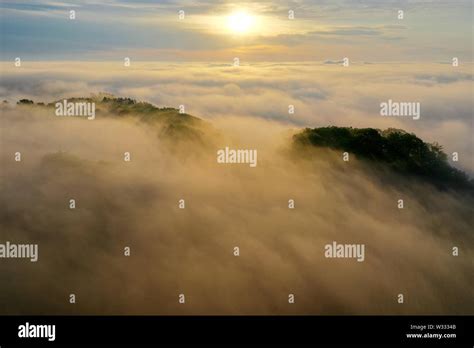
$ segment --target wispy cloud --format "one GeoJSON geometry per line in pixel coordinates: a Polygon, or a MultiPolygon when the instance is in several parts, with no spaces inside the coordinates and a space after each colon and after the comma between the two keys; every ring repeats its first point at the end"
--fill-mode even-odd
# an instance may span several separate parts
{"type": "MultiPolygon", "coordinates": [[[[106,53],[112,50],[122,57],[126,54],[143,60],[143,50],[180,50],[177,55],[189,60],[218,60],[220,56],[219,50],[226,48],[243,50],[265,45],[269,50],[251,58],[261,60],[322,60],[319,52],[324,51],[328,55],[340,54],[361,60],[408,61],[437,61],[445,59],[446,52],[465,61],[472,61],[472,52],[469,48],[472,40],[470,1],[457,1],[456,6],[452,6],[452,1],[392,1],[388,2],[372,1],[262,1],[258,2],[208,1],[197,2],[193,1],[74,1],[60,2],[35,0],[27,2],[4,1],[0,5],[3,28],[3,47],[0,58],[5,61],[18,57],[52,60],[77,59],[78,55],[86,59],[110,59],[106,53]],[[235,37],[226,28],[225,20],[233,10],[244,8],[258,19],[254,32],[242,37],[235,37]],[[404,20],[398,20],[396,12],[400,9],[405,11],[404,20]],[[76,10],[76,20],[69,20],[69,10],[76,10]],[[182,9],[186,14],[185,19],[178,21],[178,13],[182,9]],[[288,19],[288,10],[295,11],[295,20],[288,19]]],[[[161,60],[161,56],[157,54],[156,59],[161,60]]]]}

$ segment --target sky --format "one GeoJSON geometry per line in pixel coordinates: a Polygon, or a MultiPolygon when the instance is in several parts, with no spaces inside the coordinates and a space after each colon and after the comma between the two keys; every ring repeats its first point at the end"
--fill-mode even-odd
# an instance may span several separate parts
{"type": "Polygon", "coordinates": [[[339,60],[347,56],[351,61],[370,62],[427,62],[450,61],[452,56],[464,61],[472,61],[472,0],[416,0],[376,1],[372,0],[274,1],[210,1],[171,0],[159,1],[94,0],[74,1],[14,1],[6,0],[1,2],[2,36],[1,60],[12,60],[17,57],[27,60],[120,60],[127,56],[132,60],[171,61],[229,61],[236,57],[243,61],[314,61],[339,60]],[[228,24],[232,15],[243,11],[250,18],[251,24],[245,33],[237,32],[228,24]],[[75,19],[70,19],[70,10],[75,11],[75,19]],[[399,19],[399,10],[403,10],[403,19],[399,19]],[[293,11],[294,19],[289,19],[289,11],[293,11]],[[181,20],[178,11],[185,11],[181,20]]]}
{"type": "Polygon", "coordinates": [[[22,98],[48,102],[67,97],[82,97],[101,92],[147,101],[159,106],[174,107],[185,104],[187,112],[203,119],[218,119],[224,117],[251,117],[274,121],[297,128],[334,125],[360,127],[398,128],[413,132],[426,141],[440,143],[447,153],[459,152],[460,161],[453,164],[470,173],[474,174],[473,119],[473,3],[469,0],[429,1],[425,0],[387,1],[363,0],[301,1],[195,1],[181,0],[153,1],[95,0],[73,1],[7,1],[1,1],[1,97],[13,103],[22,98]],[[380,117],[379,104],[389,100],[421,103],[421,120],[380,117]],[[243,13],[245,18],[233,26],[236,15],[243,13]],[[295,105],[295,114],[288,115],[289,104],[295,105]],[[21,58],[22,67],[14,67],[15,58],[21,58]],[[341,62],[347,56],[350,67],[342,67],[341,62]],[[452,67],[453,56],[459,58],[459,66],[452,67]],[[130,66],[124,67],[125,57],[130,58],[130,66]],[[239,59],[240,67],[233,66],[235,57],[239,59]],[[70,19],[70,10],[75,11],[75,19],[70,19]],[[289,19],[289,11],[293,11],[294,19],[289,19]],[[398,18],[401,9],[404,19],[398,18]]]}
{"type": "Polygon", "coordinates": [[[0,229],[9,240],[44,240],[41,269],[22,264],[16,268],[0,263],[0,283],[8,284],[0,300],[7,313],[72,313],[66,299],[72,288],[78,295],[77,313],[178,314],[184,309],[174,300],[176,292],[186,291],[191,314],[292,313],[285,302],[289,289],[298,294],[295,313],[389,313],[466,313],[474,306],[469,286],[472,267],[472,201],[411,180],[395,180],[389,172],[377,176],[372,166],[351,156],[350,171],[338,152],[315,149],[310,163],[301,163],[284,152],[293,134],[307,127],[398,128],[415,134],[426,142],[441,144],[451,164],[474,178],[473,106],[473,0],[427,0],[227,1],[195,0],[135,1],[114,0],[54,1],[0,1],[1,30],[0,75],[0,111],[0,161],[4,163],[6,218],[0,219],[0,229]],[[16,105],[23,97],[40,103],[104,93],[149,102],[159,107],[185,107],[185,112],[205,120],[207,136],[217,144],[203,150],[197,144],[181,149],[174,142],[171,151],[148,124],[114,115],[91,120],[57,117],[47,108],[16,105]],[[367,263],[333,263],[324,258],[320,250],[337,236],[342,241],[367,242],[367,263]],[[224,136],[225,143],[258,150],[258,168],[217,166],[214,147],[223,147],[214,129],[224,136]],[[381,116],[380,104],[387,101],[420,103],[420,118],[381,116]],[[77,214],[61,208],[66,198],[78,196],[77,214]],[[130,264],[117,258],[124,245],[133,245],[130,264]],[[236,262],[229,252],[237,243],[242,249],[242,261],[236,262]],[[409,294],[406,307],[393,300],[400,290],[409,294]],[[461,246],[460,258],[451,258],[452,244],[461,246]],[[185,196],[187,211],[177,209],[175,202],[185,196]],[[296,210],[289,212],[286,204],[289,197],[296,199],[296,210]],[[120,155],[131,150],[133,162],[125,164],[120,155]],[[402,213],[395,203],[400,196],[408,202],[402,213]],[[70,170],[68,160],[80,159],[82,165],[70,170]],[[11,159],[16,151],[22,152],[21,166],[11,159]],[[451,161],[453,151],[458,153],[459,162],[451,161]],[[50,283],[59,273],[63,281],[50,283]],[[459,58],[459,66],[453,66],[452,58],[459,58]],[[349,66],[342,66],[343,58],[349,58],[349,66]],[[197,148],[203,156],[192,157],[197,148]]]}

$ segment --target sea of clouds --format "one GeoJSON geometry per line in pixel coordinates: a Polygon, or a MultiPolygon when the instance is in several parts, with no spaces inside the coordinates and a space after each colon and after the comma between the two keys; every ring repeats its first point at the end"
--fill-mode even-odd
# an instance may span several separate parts
{"type": "MultiPolygon", "coordinates": [[[[472,198],[377,170],[353,157],[348,163],[342,161],[340,153],[315,148],[306,153],[294,152],[290,145],[292,133],[305,126],[347,125],[357,127],[396,127],[417,132],[423,139],[437,141],[464,156],[470,156],[471,75],[462,70],[453,73],[450,66],[435,64],[429,74],[414,66],[387,67],[359,66],[349,70],[333,65],[285,64],[241,67],[189,65],[158,65],[147,63],[126,70],[118,64],[39,63],[18,72],[6,68],[1,91],[9,102],[25,97],[37,101],[50,101],[104,91],[155,103],[160,106],[186,105],[186,112],[207,120],[214,127],[201,129],[211,143],[205,146],[187,142],[175,145],[158,137],[159,129],[132,118],[109,115],[90,121],[80,118],[57,118],[51,110],[28,107],[3,107],[1,125],[1,191],[0,240],[39,244],[39,262],[10,259],[0,262],[0,309],[5,314],[422,314],[466,314],[474,312],[471,284],[474,250],[472,198]],[[422,102],[422,115],[420,121],[379,117],[378,102],[391,98],[422,102]],[[216,164],[216,150],[228,146],[258,149],[258,166],[216,164]],[[331,242],[365,244],[365,260],[324,258],[324,246],[331,242]],[[296,115],[287,115],[288,104],[296,105],[296,115]],[[123,152],[131,152],[132,162],[123,162],[123,152]],[[77,209],[69,210],[69,198],[76,199],[77,209]],[[16,151],[22,152],[22,162],[12,160],[16,151]],[[397,209],[397,199],[404,199],[405,209],[397,209]],[[295,294],[296,304],[288,304],[289,293],[295,294]],[[78,298],[74,305],[68,303],[71,292],[78,298]],[[405,304],[397,303],[397,294],[404,294],[405,304]],[[288,199],[295,199],[295,209],[288,209],[288,199]],[[177,303],[181,293],[186,295],[186,304],[177,303]],[[178,200],[185,199],[186,209],[179,209],[178,200]],[[459,256],[452,256],[452,247],[459,247],[459,256]],[[131,256],[123,256],[126,246],[131,247],[131,256]],[[240,247],[240,256],[232,255],[235,246],[240,247]]],[[[471,168],[472,163],[461,160],[461,166],[471,168]]]]}
{"type": "Polygon", "coordinates": [[[38,101],[52,101],[64,97],[87,96],[92,93],[105,92],[151,102],[159,106],[177,107],[185,104],[186,112],[204,119],[235,117],[254,117],[273,120],[297,127],[317,127],[330,125],[359,127],[398,128],[413,132],[426,141],[440,143],[448,154],[458,151],[460,160],[455,165],[472,174],[474,170],[473,132],[472,65],[467,63],[454,68],[449,64],[353,64],[346,68],[339,64],[319,63],[259,63],[232,67],[231,62],[222,64],[182,63],[178,64],[134,62],[126,69],[121,62],[83,63],[65,62],[43,63],[24,62],[22,68],[16,68],[10,63],[1,63],[3,73],[0,92],[4,99],[14,102],[21,98],[29,98],[38,101]],[[394,117],[386,118],[380,116],[380,103],[389,100],[407,102],[421,102],[421,120],[394,117]],[[295,115],[288,114],[288,108],[290,104],[295,106],[295,115]]]}

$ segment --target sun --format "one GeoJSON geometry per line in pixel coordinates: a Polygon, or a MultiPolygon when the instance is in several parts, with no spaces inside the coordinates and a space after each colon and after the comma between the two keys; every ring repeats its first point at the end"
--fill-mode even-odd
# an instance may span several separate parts
{"type": "Polygon", "coordinates": [[[255,20],[253,16],[248,14],[244,11],[241,11],[230,14],[228,18],[227,23],[228,29],[232,32],[238,34],[243,34],[247,33],[251,30],[254,25],[255,20]]]}

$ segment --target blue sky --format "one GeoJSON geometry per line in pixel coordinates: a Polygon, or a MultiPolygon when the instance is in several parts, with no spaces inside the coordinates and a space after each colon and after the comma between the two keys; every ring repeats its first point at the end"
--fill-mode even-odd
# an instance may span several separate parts
{"type": "Polygon", "coordinates": [[[2,37],[1,60],[12,60],[17,57],[27,60],[123,60],[124,56],[137,60],[168,61],[227,61],[236,56],[249,61],[322,61],[349,57],[354,61],[387,61],[428,62],[449,61],[454,55],[464,61],[472,61],[472,0],[428,1],[255,1],[125,1],[121,0],[91,1],[7,1],[1,2],[2,37]],[[237,11],[243,11],[255,20],[255,26],[245,35],[237,35],[227,28],[227,18],[237,11]],[[69,20],[70,10],[76,11],[76,20],[69,20]],[[288,20],[288,10],[294,10],[295,19],[288,20]],[[178,14],[180,10],[185,11],[185,18],[179,21],[178,14]],[[397,18],[399,9],[405,11],[403,20],[397,18]]]}

